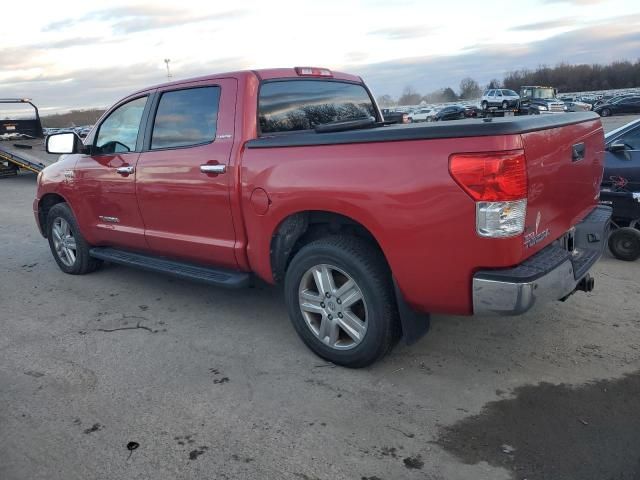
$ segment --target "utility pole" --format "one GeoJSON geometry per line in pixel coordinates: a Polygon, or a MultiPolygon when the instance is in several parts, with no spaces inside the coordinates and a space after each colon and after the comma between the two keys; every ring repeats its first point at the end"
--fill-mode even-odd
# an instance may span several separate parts
{"type": "Polygon", "coordinates": [[[169,58],[165,58],[164,61],[166,65],[167,73],[167,79],[169,82],[172,76],[170,70],[170,65],[169,67],[170,60],[169,58]]]}

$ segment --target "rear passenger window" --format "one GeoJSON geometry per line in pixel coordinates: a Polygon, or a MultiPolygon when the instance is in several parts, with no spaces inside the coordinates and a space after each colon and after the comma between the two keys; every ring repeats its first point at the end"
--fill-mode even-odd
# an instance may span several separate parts
{"type": "Polygon", "coordinates": [[[290,80],[284,81],[265,82],[261,87],[259,98],[259,120],[261,133],[287,132],[312,129],[319,125],[340,121],[346,121],[373,117],[377,117],[371,98],[363,85],[336,81],[316,80],[290,80]]]}
{"type": "Polygon", "coordinates": [[[190,146],[212,142],[215,138],[220,94],[220,87],[200,87],[188,89],[166,92],[161,95],[154,123],[151,141],[151,149],[158,149],[190,146]]]}

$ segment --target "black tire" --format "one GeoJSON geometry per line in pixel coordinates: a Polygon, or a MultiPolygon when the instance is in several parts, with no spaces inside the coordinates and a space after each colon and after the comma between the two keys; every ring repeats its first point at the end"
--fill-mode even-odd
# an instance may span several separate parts
{"type": "MultiPolygon", "coordinates": [[[[397,341],[400,335],[400,327],[398,311],[393,288],[391,273],[381,253],[367,241],[351,236],[336,235],[322,238],[306,245],[295,255],[286,272],[285,281],[285,297],[289,315],[295,329],[305,344],[317,355],[333,363],[352,368],[359,368],[367,366],[384,356],[397,341]],[[361,339],[355,346],[342,350],[328,345],[319,339],[303,315],[299,300],[300,290],[311,269],[322,265],[335,267],[350,277],[354,281],[362,296],[366,314],[366,330],[361,339]]],[[[330,316],[315,314],[319,318],[324,319],[330,316]]],[[[348,341],[353,340],[347,336],[348,341]]]]}
{"type": "Polygon", "coordinates": [[[503,101],[502,104],[502,109],[505,110],[508,108],[508,103],[507,101],[503,101]]]}
{"type": "Polygon", "coordinates": [[[610,109],[606,108],[605,108],[601,110],[600,115],[603,117],[607,117],[611,115],[611,113],[610,109]]]}
{"type": "Polygon", "coordinates": [[[489,105],[487,101],[482,101],[481,106],[482,110],[487,110],[489,105]]]}
{"type": "Polygon", "coordinates": [[[82,236],[76,220],[69,206],[65,203],[60,203],[53,206],[49,212],[48,211],[46,230],[50,248],[56,262],[62,271],[69,274],[78,275],[89,273],[97,269],[102,263],[102,261],[91,257],[89,253],[90,246],[82,236]],[[72,263],[56,250],[54,235],[54,225],[60,220],[66,222],[75,241],[75,258],[72,263]]]}
{"type": "Polygon", "coordinates": [[[608,242],[609,247],[613,255],[620,260],[631,261],[637,260],[640,256],[640,231],[631,227],[623,227],[615,230],[610,234],[608,242]]]}

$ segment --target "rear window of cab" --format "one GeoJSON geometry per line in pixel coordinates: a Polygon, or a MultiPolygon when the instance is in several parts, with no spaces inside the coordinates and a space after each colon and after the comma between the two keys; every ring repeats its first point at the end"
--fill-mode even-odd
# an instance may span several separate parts
{"type": "Polygon", "coordinates": [[[371,98],[363,85],[345,82],[321,80],[283,80],[264,82],[260,88],[258,110],[260,129],[261,133],[271,133],[301,131],[312,129],[319,125],[340,121],[354,120],[377,116],[375,108],[371,98]]]}

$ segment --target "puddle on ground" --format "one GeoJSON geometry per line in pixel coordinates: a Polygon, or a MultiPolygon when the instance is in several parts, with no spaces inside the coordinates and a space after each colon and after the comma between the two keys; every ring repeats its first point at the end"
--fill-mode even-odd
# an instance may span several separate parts
{"type": "Polygon", "coordinates": [[[441,429],[437,444],[466,463],[473,464],[483,461],[513,471],[515,479],[540,480],[572,479],[589,480],[640,480],[640,371],[618,379],[604,380],[577,386],[543,383],[536,386],[524,386],[515,390],[513,398],[488,403],[480,413],[441,429]]]}

